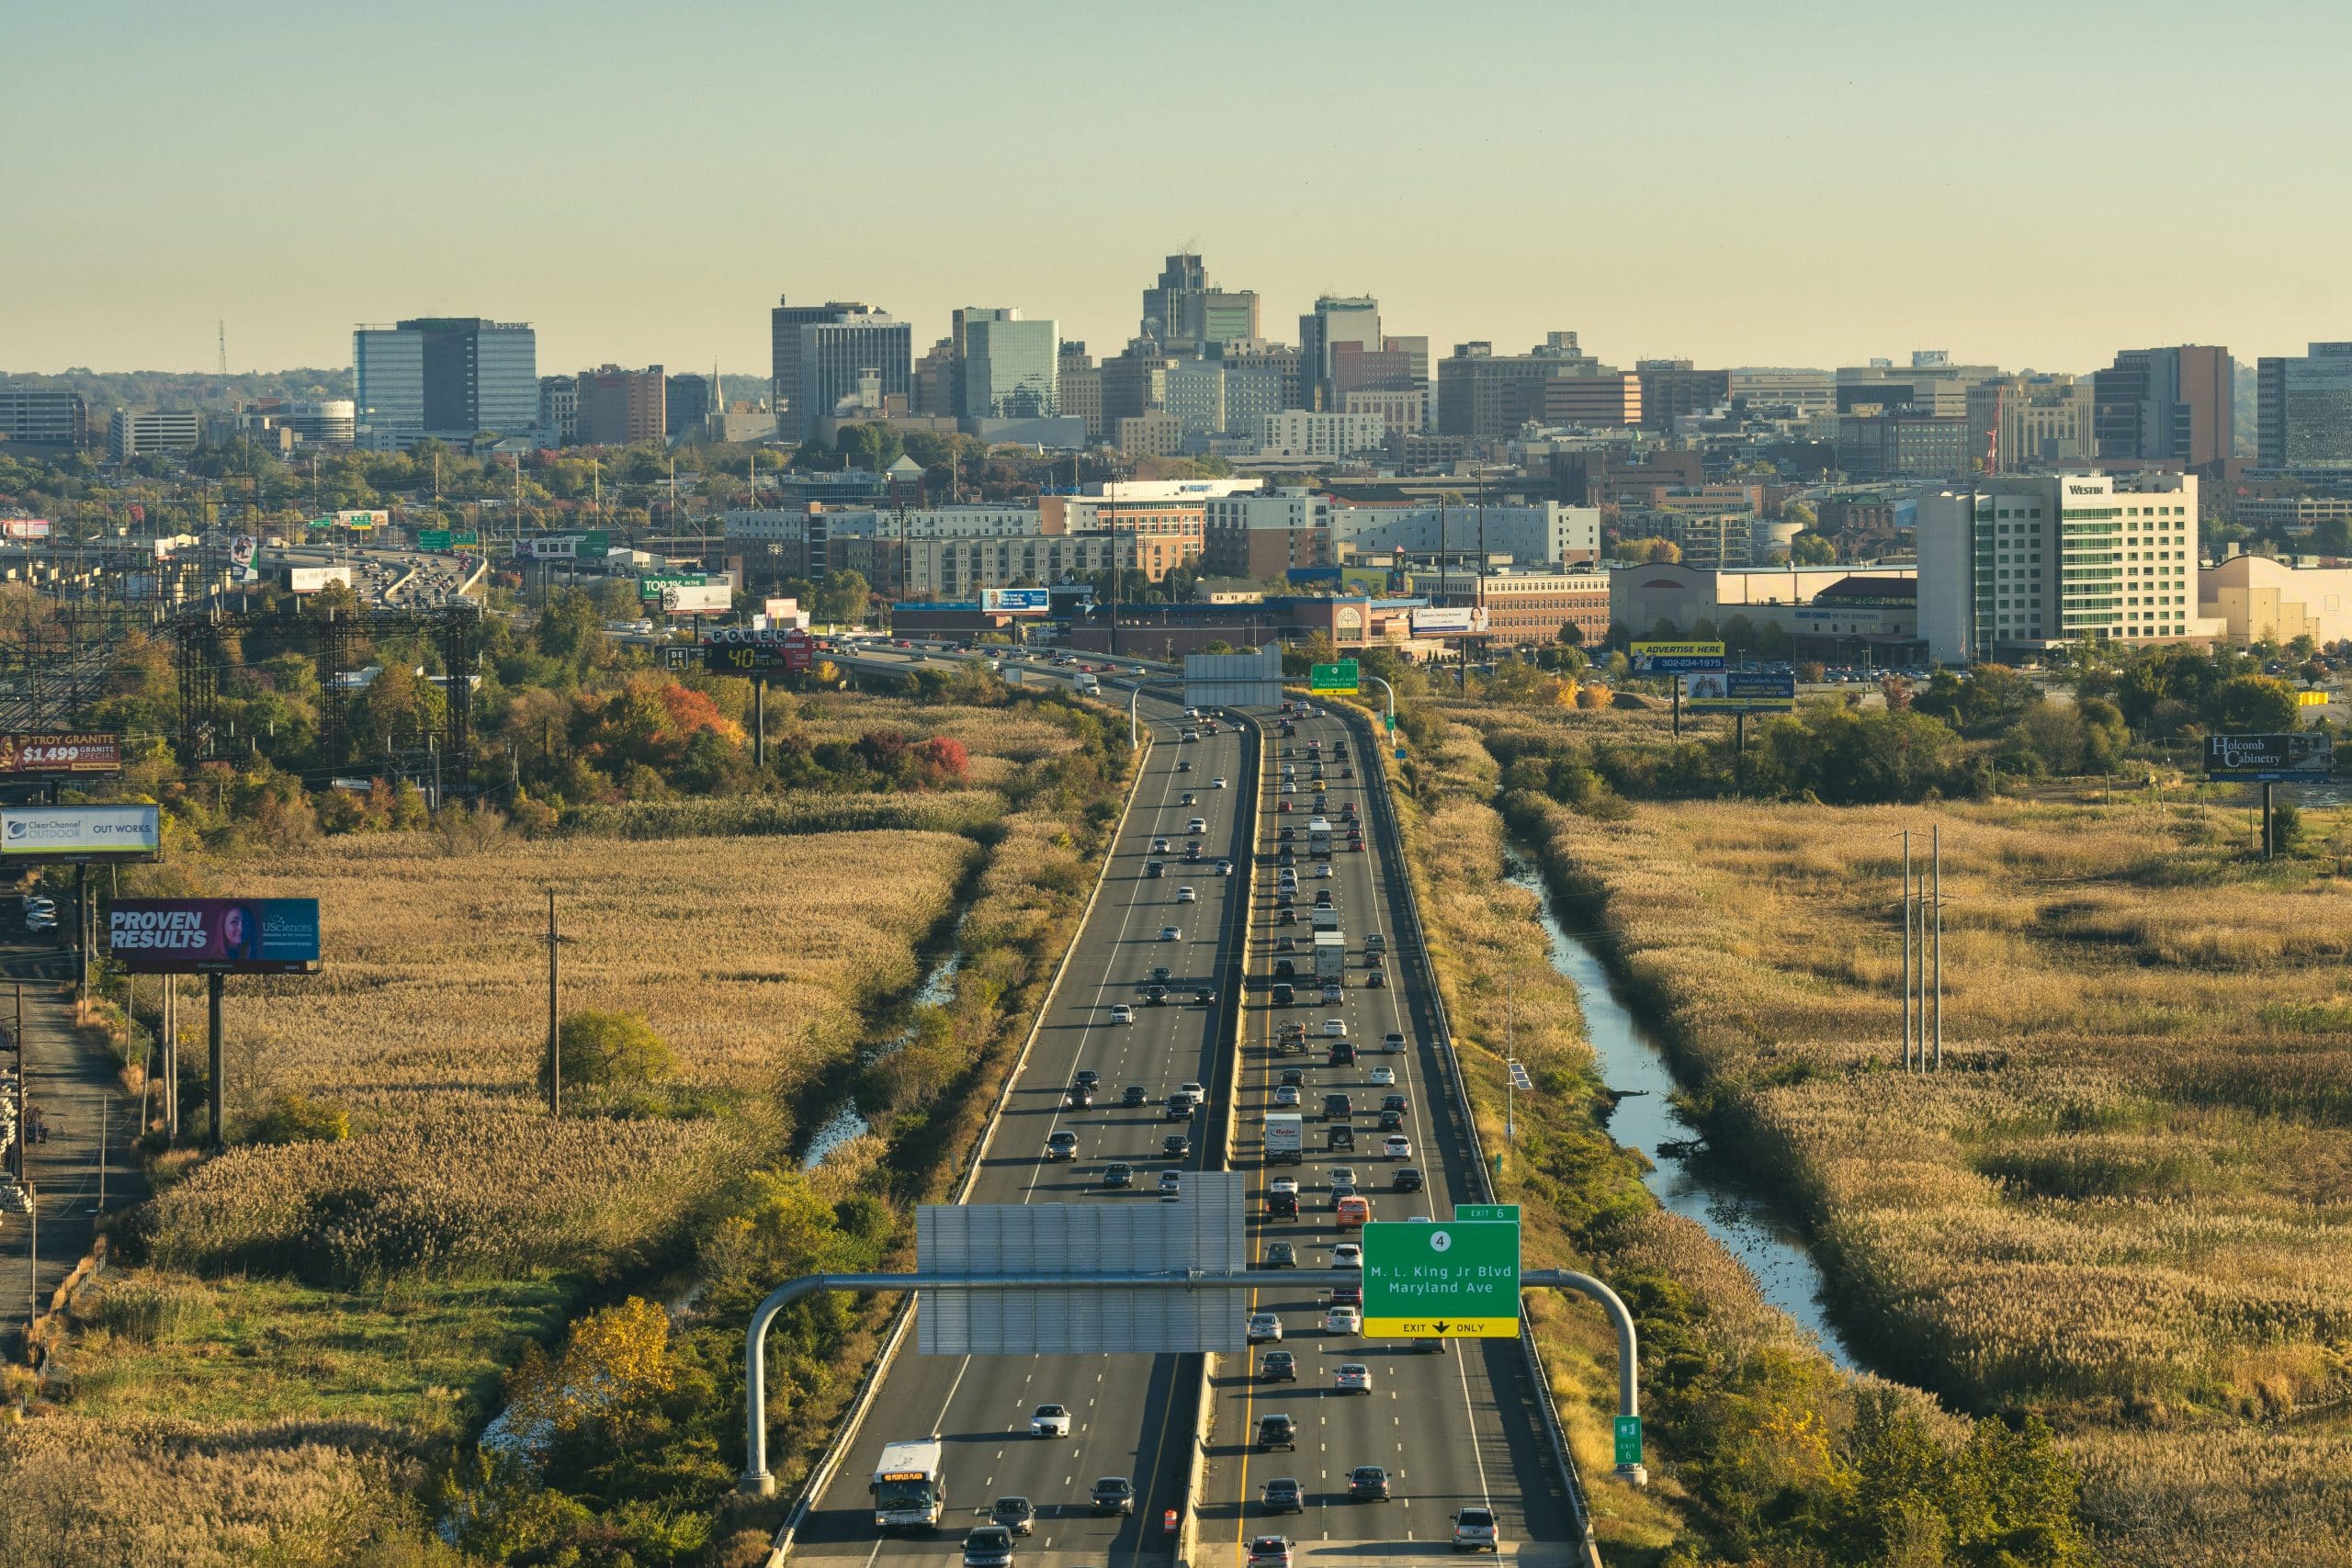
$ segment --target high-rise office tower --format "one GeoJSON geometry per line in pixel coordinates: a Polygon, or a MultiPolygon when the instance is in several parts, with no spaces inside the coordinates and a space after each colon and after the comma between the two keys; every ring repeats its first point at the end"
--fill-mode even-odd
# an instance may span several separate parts
{"type": "Polygon", "coordinates": [[[1041,418],[1057,414],[1058,333],[1056,321],[1024,321],[1017,310],[967,308],[955,311],[952,336],[959,367],[956,413],[970,418],[1041,418]]]}
{"type": "Polygon", "coordinates": [[[481,318],[420,318],[399,321],[392,327],[359,327],[353,335],[359,427],[393,442],[426,435],[469,440],[483,432],[520,435],[537,423],[539,396],[535,333],[528,323],[502,323],[481,318]]]}
{"type": "Polygon", "coordinates": [[[628,370],[610,364],[577,376],[577,437],[582,445],[661,444],[667,435],[667,378],[659,364],[641,370],[628,370]]]}
{"type": "Polygon", "coordinates": [[[1300,317],[1301,400],[1326,410],[1337,407],[1332,383],[1334,343],[1354,343],[1363,351],[1380,351],[1384,346],[1377,299],[1368,297],[1318,297],[1311,312],[1300,317]]]}
{"type": "Polygon", "coordinates": [[[2306,357],[2266,356],[2257,361],[2257,460],[2263,468],[2352,469],[2352,342],[2311,343],[2306,357]]]}
{"type": "Polygon", "coordinates": [[[2231,457],[2234,449],[2234,364],[2226,348],[2210,344],[2119,351],[2111,367],[2094,373],[2094,420],[2098,457],[2177,461],[2195,468],[2231,457]]]}
{"type": "Polygon", "coordinates": [[[720,407],[718,385],[715,372],[709,376],[684,372],[667,378],[665,434],[673,440],[702,424],[720,407]]]}
{"type": "Polygon", "coordinates": [[[1156,285],[1143,291],[1140,334],[1175,351],[1212,350],[1233,339],[1256,337],[1260,326],[1260,300],[1255,291],[1213,288],[1207,283],[1204,259],[1192,253],[1169,256],[1156,285]]]}
{"type": "Polygon", "coordinates": [[[813,433],[816,419],[829,415],[844,398],[860,395],[869,375],[880,400],[907,400],[912,388],[911,328],[883,311],[853,302],[831,302],[820,307],[792,307],[781,298],[772,311],[772,374],[780,437],[803,442],[813,433]]]}

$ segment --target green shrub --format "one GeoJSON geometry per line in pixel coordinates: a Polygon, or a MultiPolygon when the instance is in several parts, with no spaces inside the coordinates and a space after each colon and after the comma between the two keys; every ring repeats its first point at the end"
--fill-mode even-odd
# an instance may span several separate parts
{"type": "Polygon", "coordinates": [[[676,1068],[673,1055],[641,1013],[616,1013],[584,1010],[571,1013],[560,1022],[559,1041],[563,1078],[567,1085],[585,1086],[643,1082],[673,1076],[676,1068]]]}
{"type": "Polygon", "coordinates": [[[250,1130],[251,1142],[273,1145],[341,1141],[351,1136],[350,1113],[342,1107],[293,1090],[278,1093],[250,1130]]]}

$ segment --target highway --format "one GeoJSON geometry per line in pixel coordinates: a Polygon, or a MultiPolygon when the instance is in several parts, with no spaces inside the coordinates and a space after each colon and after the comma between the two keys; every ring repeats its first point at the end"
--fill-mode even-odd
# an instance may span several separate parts
{"type": "MultiPolygon", "coordinates": [[[[1193,743],[1178,740],[1175,707],[1147,697],[1155,739],[1105,878],[989,1145],[969,1200],[976,1202],[1155,1202],[1161,1171],[1214,1168],[1222,1153],[1211,1133],[1218,1103],[1180,1123],[1163,1120],[1163,1103],[1182,1081],[1197,1080],[1217,1096],[1229,1076],[1224,1052],[1233,1036],[1227,970],[1240,947],[1241,875],[1219,874],[1216,861],[1247,853],[1240,809],[1250,798],[1252,738],[1227,728],[1193,743]],[[1102,1075],[1102,1095],[1090,1109],[1067,1107],[1063,1094],[1080,1067],[1102,1075]],[[1147,1006],[1140,993],[1158,964],[1172,971],[1169,1002],[1147,1006]],[[1079,1139],[1075,1161],[1045,1161],[1048,1136],[1067,1129],[1079,1139]],[[1105,1190],[1103,1168],[1115,1160],[1136,1167],[1132,1190],[1105,1190]],[[1187,823],[1204,818],[1203,863],[1184,864],[1187,823]],[[1182,1159],[1162,1157],[1162,1140],[1184,1133],[1193,1145],[1182,1159]],[[1127,1085],[1146,1091],[1141,1108],[1119,1105],[1127,1085]],[[1132,1005],[1135,1023],[1112,1024],[1111,1008],[1132,1005]],[[1217,990],[1213,1006],[1190,999],[1198,984],[1217,990]],[[1171,853],[1149,852],[1156,836],[1168,837],[1171,853]],[[1146,876],[1149,859],[1164,861],[1165,875],[1146,876]],[[1178,902],[1186,886],[1199,901],[1178,902]]],[[[1161,1512],[1184,1504],[1200,1361],[1184,1356],[923,1357],[910,1329],[839,1471],[799,1529],[795,1558],[943,1561],[999,1495],[1026,1495],[1041,1515],[1022,1548],[1023,1559],[1102,1564],[1170,1551],[1161,1512]],[[944,1440],[948,1512],[934,1534],[876,1538],[867,1487],[883,1444],[936,1433],[944,1440]],[[1126,1476],[1136,1489],[1133,1516],[1094,1517],[1086,1495],[1101,1476],[1126,1476]],[[1073,1431],[1068,1439],[1030,1437],[1030,1415],[1046,1402],[1069,1406],[1073,1431]]]]}
{"type": "MultiPolygon", "coordinates": [[[[1330,1171],[1351,1168],[1376,1221],[1451,1218],[1455,1201],[1477,1201],[1471,1146],[1448,1084],[1421,969],[1405,945],[1400,868],[1391,863],[1382,831],[1367,830],[1363,851],[1346,851],[1343,808],[1351,802],[1361,817],[1383,808],[1365,785],[1372,761],[1337,718],[1302,718],[1295,738],[1272,739],[1264,801],[1233,1164],[1251,1175],[1251,1267],[1268,1268],[1270,1245],[1289,1243],[1298,1268],[1329,1268],[1338,1241],[1330,1171]],[[1289,956],[1305,977],[1314,974],[1307,911],[1322,889],[1332,889],[1347,940],[1350,970],[1342,1004],[1325,1008],[1302,978],[1294,1007],[1272,1005],[1274,963],[1289,956]],[[1263,1122],[1284,1067],[1305,1067],[1306,1156],[1296,1167],[1263,1164],[1263,1122]],[[1295,827],[1297,926],[1278,925],[1276,856],[1283,827],[1295,827]],[[1377,1115],[1385,1095],[1403,1093],[1410,1157],[1384,1160],[1377,1115]],[[1351,1097],[1352,1152],[1326,1152],[1322,1097],[1338,1091],[1351,1097]],[[1301,1209],[1296,1220],[1267,1218],[1263,1194],[1275,1176],[1298,1179],[1301,1209]],[[1321,814],[1338,829],[1329,878],[1317,876],[1305,823],[1321,814]],[[1319,1040],[1325,1020],[1337,1018],[1361,1053],[1355,1066],[1331,1067],[1319,1040]],[[1366,936],[1384,937],[1390,986],[1367,987],[1366,936]],[[1314,741],[1326,760],[1345,741],[1351,778],[1327,760],[1324,793],[1313,791],[1314,741]],[[1307,1052],[1276,1054],[1277,1029],[1293,1021],[1306,1026],[1307,1052]],[[1394,1172],[1408,1167],[1424,1174],[1421,1191],[1393,1191],[1394,1172]],[[1403,1035],[1406,1048],[1391,1055],[1380,1047],[1391,1032],[1403,1035]],[[1284,936],[1296,939],[1295,953],[1274,951],[1284,936]]],[[[1284,1338],[1220,1360],[1214,1379],[1215,1419],[1202,1519],[1204,1562],[1237,1562],[1252,1534],[1287,1534],[1311,1557],[1321,1548],[1362,1562],[1367,1543],[1385,1543],[1408,1559],[1418,1545],[1450,1551],[1452,1514],[1468,1504],[1495,1508],[1505,1551],[1527,1563],[1571,1561],[1571,1519],[1516,1339],[1450,1341],[1444,1352],[1326,1331],[1322,1292],[1259,1292],[1252,1308],[1279,1313],[1284,1338]],[[1253,1441],[1259,1417],[1289,1414],[1299,1427],[1296,1450],[1259,1452],[1253,1441]],[[1389,1470],[1391,1501],[1349,1501],[1349,1472],[1369,1463],[1389,1470]],[[1262,1505],[1265,1482],[1279,1477],[1300,1482],[1303,1512],[1272,1516],[1262,1505]],[[1335,1393],[1335,1369],[1351,1361],[1370,1369],[1370,1394],[1335,1393]],[[1296,1382],[1265,1381],[1265,1352],[1282,1349],[1295,1358],[1296,1382]]]]}
{"type": "MultiPolygon", "coordinates": [[[[1250,768],[1243,736],[1179,742],[1170,705],[1145,698],[1156,739],[1102,890],[984,1160],[972,1201],[1148,1201],[1162,1160],[1159,1102],[1179,1081],[1196,1078],[1220,1098],[1237,1071],[1241,1091],[1232,1111],[1231,1165],[1250,1176],[1251,1266],[1269,1267],[1272,1244],[1288,1243],[1300,1268],[1329,1268],[1338,1235],[1330,1168],[1351,1167],[1377,1220],[1448,1219],[1456,1202],[1478,1200],[1472,1146],[1447,1080],[1424,968],[1407,945],[1402,870],[1392,859],[1385,802],[1365,784],[1374,762],[1337,718],[1304,717],[1286,739],[1267,720],[1262,773],[1250,768]],[[1298,1167],[1263,1164],[1263,1123],[1283,1068],[1305,1066],[1307,1155],[1298,1167]],[[1317,1002],[1308,909],[1327,888],[1340,909],[1349,953],[1348,985],[1337,1007],[1317,1002]],[[1217,976],[1219,1006],[1138,1007],[1132,1027],[1103,1022],[1164,962],[1179,982],[1217,976]],[[1181,864],[1187,819],[1205,817],[1204,856],[1255,854],[1254,893],[1246,929],[1238,877],[1181,864]],[[1403,1094],[1410,1158],[1384,1161],[1377,1112],[1386,1094],[1403,1094]],[[1279,925],[1277,860],[1283,827],[1295,829],[1296,925],[1279,925]],[[1324,1153],[1323,1094],[1350,1093],[1353,1151],[1324,1153]],[[1234,1031],[1227,978],[1238,957],[1247,959],[1238,1064],[1219,1058],[1234,1031]],[[1326,1019],[1337,1019],[1362,1053],[1353,1067],[1331,1067],[1317,1040],[1326,1019]],[[1339,827],[1329,878],[1317,875],[1305,825],[1318,813],[1339,827]],[[1101,1072],[1105,1093],[1092,1109],[1067,1110],[1061,1095],[1079,1067],[1101,1072]],[[1299,1179],[1297,1219],[1266,1218],[1266,1184],[1277,1175],[1299,1179]],[[1287,957],[1299,972],[1296,1006],[1272,1006],[1274,964],[1287,957]],[[1046,1137],[1066,1128],[1080,1140],[1074,1164],[1045,1163],[1046,1137]],[[1368,987],[1365,936],[1385,938],[1387,986],[1368,987]],[[1114,1159],[1136,1166],[1138,1190],[1105,1191],[1101,1172],[1114,1159]],[[1171,839],[1167,875],[1152,880],[1142,870],[1155,834],[1171,839]],[[1305,1024],[1311,1050],[1277,1055],[1279,1025],[1305,1024]],[[1345,805],[1367,822],[1363,850],[1346,850],[1345,805]],[[1392,1191],[1393,1171],[1408,1166],[1425,1174],[1421,1191],[1392,1191]],[[1241,809],[1253,781],[1261,789],[1253,843],[1241,809]],[[1115,1108],[1126,1083],[1148,1090],[1144,1110],[1115,1108]],[[1157,941],[1164,923],[1182,927],[1182,942],[1157,941]],[[1317,755],[1325,760],[1324,791],[1312,789],[1317,755]],[[1202,903],[1172,902],[1190,885],[1202,903]],[[1346,739],[1348,777],[1333,756],[1346,739]]],[[[1212,1427],[1194,1562],[1239,1567],[1252,1535],[1280,1532],[1297,1542],[1302,1557],[1344,1556],[1359,1568],[1451,1555],[1452,1514],[1470,1504],[1495,1509],[1505,1556],[1544,1566],[1576,1560],[1571,1517],[1517,1340],[1453,1340],[1443,1353],[1327,1332],[1320,1292],[1258,1292],[1252,1308],[1280,1314],[1283,1341],[1211,1359],[1212,1427]],[[1299,1427],[1296,1450],[1261,1454],[1252,1442],[1260,1416],[1289,1414],[1299,1427]],[[1366,1463],[1389,1471],[1389,1502],[1350,1501],[1348,1472],[1366,1463]],[[1262,1504],[1266,1481],[1298,1481],[1303,1511],[1273,1516],[1262,1504]],[[1370,1369],[1370,1394],[1337,1393],[1333,1374],[1346,1361],[1370,1369]],[[1298,1381],[1266,1382],[1265,1351],[1293,1354],[1298,1381]]],[[[794,1556],[944,1559],[999,1495],[1027,1495],[1041,1516],[1017,1555],[1058,1568],[1166,1558],[1174,1544],[1159,1527],[1162,1509],[1184,1506],[1198,1357],[921,1357],[910,1332],[833,1479],[798,1530],[794,1556]],[[937,1433],[945,1440],[949,1513],[933,1536],[876,1538],[865,1489],[882,1444],[937,1433]],[[1085,1494],[1101,1475],[1131,1477],[1137,1499],[1132,1519],[1094,1519],[1085,1494]],[[1047,1400],[1071,1407],[1070,1439],[1030,1438],[1029,1415],[1047,1400]]],[[[1211,1121],[1195,1114],[1186,1169],[1215,1166],[1211,1121]]],[[[855,656],[872,667],[933,658],[930,650],[867,647],[855,656]]]]}

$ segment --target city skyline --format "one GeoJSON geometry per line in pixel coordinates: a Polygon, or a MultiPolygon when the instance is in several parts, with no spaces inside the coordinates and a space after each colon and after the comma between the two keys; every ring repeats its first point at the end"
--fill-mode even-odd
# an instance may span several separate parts
{"type": "Polygon", "coordinates": [[[665,17],[661,38],[640,38],[616,6],[514,5],[489,14],[431,2],[386,37],[356,17],[252,19],[141,4],[105,15],[40,4],[11,22],[27,119],[72,127],[65,156],[17,171],[17,306],[0,324],[0,368],[209,368],[224,319],[232,369],[346,365],[354,324],[435,313],[535,322],[548,367],[657,363],[758,367],[774,298],[864,299],[935,339],[959,305],[1011,306],[1114,353],[1136,329],[1138,297],[1168,254],[1196,249],[1223,287],[1259,291],[1274,337],[1322,292],[1376,296],[1394,331],[1517,350],[1566,328],[1610,363],[1679,355],[1718,365],[1836,365],[1925,347],[2014,367],[2086,371],[2124,343],[2226,343],[2244,363],[2343,333],[2342,204],[2313,198],[2312,163],[2281,153],[2336,141],[2331,64],[2352,36],[2345,16],[2296,8],[2299,50],[2268,50],[2262,5],[2222,16],[2183,5],[1973,7],[1948,17],[1838,3],[1768,9],[1693,3],[1669,22],[1634,6],[1490,6],[1485,27],[1427,35],[1400,6],[1282,14],[1204,8],[1197,28],[1285,84],[1254,109],[1247,87],[1202,95],[1184,59],[1168,62],[1162,111],[1136,115],[1126,100],[1144,23],[1058,6],[988,16],[910,4],[888,17],[707,4],[665,17]],[[2211,112],[2100,113],[2098,82],[2123,96],[2149,84],[2211,112]],[[895,90],[822,62],[887,50],[895,90]],[[1030,130],[978,142],[949,129],[982,120],[1030,130]],[[2249,248],[2293,226],[2248,287],[2249,248]],[[108,91],[95,112],[83,63],[103,62],[108,91]],[[271,105],[260,123],[221,118],[228,102],[271,105]],[[1381,39],[1412,42],[1402,82],[1381,39]]]}

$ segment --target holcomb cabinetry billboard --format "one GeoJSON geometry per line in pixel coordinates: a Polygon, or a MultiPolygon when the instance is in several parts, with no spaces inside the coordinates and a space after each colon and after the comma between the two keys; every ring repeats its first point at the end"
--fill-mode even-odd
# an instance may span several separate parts
{"type": "Polygon", "coordinates": [[[110,955],[131,973],[187,974],[280,974],[315,970],[321,956],[319,904],[316,899],[118,898],[108,913],[110,955]]]}

